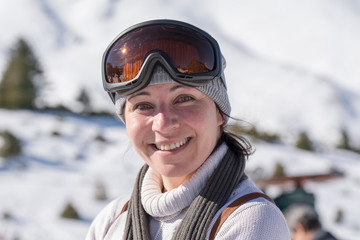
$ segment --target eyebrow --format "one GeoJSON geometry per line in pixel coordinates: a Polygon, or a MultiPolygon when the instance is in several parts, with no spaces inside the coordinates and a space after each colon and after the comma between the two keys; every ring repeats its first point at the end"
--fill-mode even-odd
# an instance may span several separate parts
{"type": "Polygon", "coordinates": [[[180,85],[176,85],[170,89],[170,92],[172,92],[180,88],[186,88],[184,87],[186,86],[182,85],[178,84],[180,85]]]}
{"type": "MultiPolygon", "coordinates": [[[[140,96],[151,96],[151,94],[147,91],[141,91],[139,92],[134,94],[128,98],[128,101],[135,97],[140,96]]],[[[182,85],[178,84],[180,85],[176,85],[171,88],[170,87],[170,92],[172,92],[180,88],[184,88],[187,86],[182,85]]]]}
{"type": "Polygon", "coordinates": [[[129,97],[128,100],[128,101],[135,97],[143,95],[148,96],[150,96],[150,93],[146,91],[142,91],[137,93],[136,93],[129,97]]]}

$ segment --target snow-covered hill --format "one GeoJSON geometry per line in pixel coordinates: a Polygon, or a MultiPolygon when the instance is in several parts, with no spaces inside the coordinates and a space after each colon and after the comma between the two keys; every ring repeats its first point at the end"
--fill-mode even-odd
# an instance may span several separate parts
{"type": "MultiPolygon", "coordinates": [[[[0,130],[8,129],[20,139],[23,145],[23,155],[6,160],[0,158],[0,215],[11,215],[8,219],[0,218],[0,238],[11,239],[16,236],[23,240],[83,239],[92,220],[100,210],[110,201],[119,196],[128,198],[138,170],[143,163],[131,148],[122,123],[110,116],[104,117],[84,117],[66,113],[19,111],[0,110],[0,130]],[[67,203],[71,203],[80,214],[81,220],[63,220],[60,215],[67,203]],[[100,183],[106,187],[107,200],[99,201],[95,199],[96,186],[100,183]]],[[[263,169],[263,176],[270,176],[276,162],[282,162],[288,175],[315,174],[327,173],[331,169],[335,168],[345,173],[345,177],[322,183],[310,183],[305,186],[307,190],[316,194],[316,206],[322,218],[324,225],[343,239],[358,239],[360,235],[360,210],[357,205],[357,200],[360,196],[360,155],[351,152],[335,150],[313,153],[297,149],[289,144],[271,144],[257,141],[255,154],[248,160],[247,171],[250,173],[259,168],[263,169]],[[335,218],[338,210],[343,211],[343,223],[335,223],[335,218]]],[[[276,198],[280,192],[278,188],[270,188],[267,193],[276,198]]]]}
{"type": "Polygon", "coordinates": [[[112,109],[111,102],[102,89],[100,63],[103,52],[109,42],[121,31],[134,23],[155,18],[169,18],[187,21],[205,29],[219,41],[227,61],[226,74],[232,102],[234,116],[257,124],[261,128],[272,131],[295,134],[300,130],[308,130],[311,136],[318,141],[333,145],[338,141],[341,129],[347,129],[353,142],[360,147],[360,127],[357,123],[360,115],[360,67],[360,49],[357,44],[360,40],[360,5],[358,0],[338,0],[300,1],[282,0],[270,1],[262,0],[246,1],[224,0],[169,1],[159,0],[149,1],[135,0],[109,1],[93,0],[88,1],[22,0],[0,2],[0,28],[2,35],[0,42],[0,72],[4,71],[8,57],[7,53],[18,37],[22,36],[30,41],[44,68],[48,86],[45,98],[48,104],[61,103],[72,107],[80,87],[85,86],[92,94],[93,106],[98,109],[112,109]]]}
{"type": "MultiPolygon", "coordinates": [[[[268,1],[264,0],[190,0],[178,1],[156,0],[151,1],[137,0],[14,0],[0,2],[0,74],[5,70],[9,51],[19,37],[24,37],[29,41],[43,66],[48,84],[44,97],[48,105],[63,104],[73,109],[81,86],[90,90],[93,108],[113,111],[113,106],[102,88],[100,63],[103,52],[109,42],[122,30],[135,23],[156,18],[168,18],[182,20],[203,28],[217,39],[227,60],[226,74],[232,106],[232,115],[251,123],[261,130],[280,134],[285,143],[281,145],[276,144],[256,143],[257,150],[248,163],[249,171],[261,166],[270,173],[274,163],[281,160],[290,174],[322,173],[335,166],[345,172],[346,178],[328,183],[311,183],[306,186],[317,195],[317,205],[326,226],[332,229],[342,239],[360,239],[359,209],[356,204],[360,194],[359,183],[360,161],[358,154],[333,149],[339,141],[341,130],[346,129],[354,146],[360,148],[360,47],[360,0],[305,0],[301,1],[283,0],[268,1]],[[298,132],[305,130],[321,150],[315,153],[304,152],[292,147],[298,132]],[[343,209],[345,218],[343,223],[335,225],[333,218],[338,209],[343,209]]],[[[0,130],[8,129],[18,136],[24,144],[24,153],[17,162],[7,166],[0,160],[0,214],[9,212],[13,217],[8,220],[0,219],[0,233],[8,237],[17,234],[23,239],[82,239],[92,218],[107,203],[95,201],[93,196],[96,182],[103,182],[107,187],[109,200],[119,195],[128,194],[135,174],[142,163],[135,155],[126,137],[123,125],[114,119],[105,117],[87,118],[66,114],[0,110],[0,130]],[[79,221],[62,220],[58,217],[66,202],[72,202],[78,209],[83,219],[79,221]],[[100,134],[108,141],[104,142],[95,140],[100,134]]]]}
{"type": "Polygon", "coordinates": [[[17,235],[21,240],[83,239],[93,218],[107,202],[122,194],[126,197],[129,193],[137,172],[142,163],[129,148],[130,144],[126,139],[123,123],[111,117],[82,117],[67,113],[38,113],[27,111],[12,111],[0,110],[0,131],[6,129],[10,131],[20,139],[23,145],[23,154],[17,157],[6,160],[0,158],[0,239],[13,239],[17,235]],[[79,213],[82,220],[64,220],[60,216],[67,203],[71,203],[79,213]],[[107,201],[97,201],[95,198],[96,186],[100,183],[106,186],[107,201]],[[9,219],[2,218],[6,214],[10,215],[9,219]]]}

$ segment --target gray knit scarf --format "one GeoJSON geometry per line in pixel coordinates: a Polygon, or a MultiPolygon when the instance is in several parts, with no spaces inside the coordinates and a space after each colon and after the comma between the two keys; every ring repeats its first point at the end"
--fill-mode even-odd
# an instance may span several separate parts
{"type": "MultiPolygon", "coordinates": [[[[219,165],[209,179],[205,186],[191,204],[188,209],[179,227],[175,233],[172,239],[177,240],[187,239],[196,240],[201,240],[205,239],[209,225],[217,211],[224,205],[232,192],[235,188],[246,176],[244,173],[245,164],[245,160],[244,156],[238,156],[232,151],[229,148],[219,165]]],[[[141,197],[140,192],[145,173],[148,169],[148,165],[144,165],[138,174],[129,205],[124,235],[123,239],[130,240],[150,240],[149,217],[143,208],[141,202],[141,197]]]]}

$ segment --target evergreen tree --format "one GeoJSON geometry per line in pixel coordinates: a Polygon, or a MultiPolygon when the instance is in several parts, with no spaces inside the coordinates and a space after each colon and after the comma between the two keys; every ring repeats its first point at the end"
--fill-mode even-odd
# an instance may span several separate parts
{"type": "Polygon", "coordinates": [[[272,178],[273,177],[281,177],[286,176],[284,167],[280,162],[276,162],[273,172],[272,178]]]}
{"type": "Polygon", "coordinates": [[[338,209],[336,213],[335,219],[335,223],[341,223],[343,221],[344,217],[344,213],[342,209],[338,209]]]}
{"type": "Polygon", "coordinates": [[[340,143],[337,146],[337,148],[343,149],[351,151],[358,153],[360,153],[360,149],[351,145],[349,136],[345,129],[343,129],[341,133],[342,138],[341,139],[340,143]]]}
{"type": "Polygon", "coordinates": [[[78,219],[80,218],[80,217],[77,211],[73,205],[69,202],[70,203],[67,203],[61,214],[62,219],[63,218],[78,219]]]}
{"type": "Polygon", "coordinates": [[[340,144],[339,143],[338,148],[349,150],[352,150],[352,146],[351,148],[349,141],[350,143],[349,138],[347,132],[343,129],[341,133],[342,137],[340,144]]]}
{"type": "Polygon", "coordinates": [[[41,76],[43,72],[37,59],[27,42],[23,39],[19,39],[15,46],[10,53],[10,59],[3,75],[0,85],[0,107],[11,109],[31,109],[35,108],[35,99],[38,93],[35,83],[35,80],[41,76]]]}
{"type": "Polygon", "coordinates": [[[300,133],[297,140],[296,145],[297,148],[310,151],[313,151],[314,149],[312,141],[311,141],[306,132],[302,131],[304,132],[300,132],[300,133]]]}
{"type": "Polygon", "coordinates": [[[0,132],[0,156],[5,158],[14,156],[20,154],[22,151],[22,146],[20,140],[14,135],[10,132],[6,130],[0,132]]]}
{"type": "Polygon", "coordinates": [[[91,105],[90,98],[85,88],[82,88],[78,97],[77,96],[77,100],[82,106],[81,112],[84,114],[90,113],[91,111],[91,105]]]}

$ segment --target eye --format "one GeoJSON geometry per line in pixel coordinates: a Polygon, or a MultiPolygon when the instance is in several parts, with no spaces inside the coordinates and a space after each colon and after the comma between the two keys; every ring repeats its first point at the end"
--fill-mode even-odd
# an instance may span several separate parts
{"type": "Polygon", "coordinates": [[[191,101],[195,100],[192,96],[188,95],[182,95],[178,97],[175,102],[180,103],[188,102],[191,101]]]}
{"type": "Polygon", "coordinates": [[[139,103],[135,105],[134,104],[133,110],[136,111],[134,110],[143,111],[149,110],[153,108],[151,104],[147,103],[139,103]]]}

